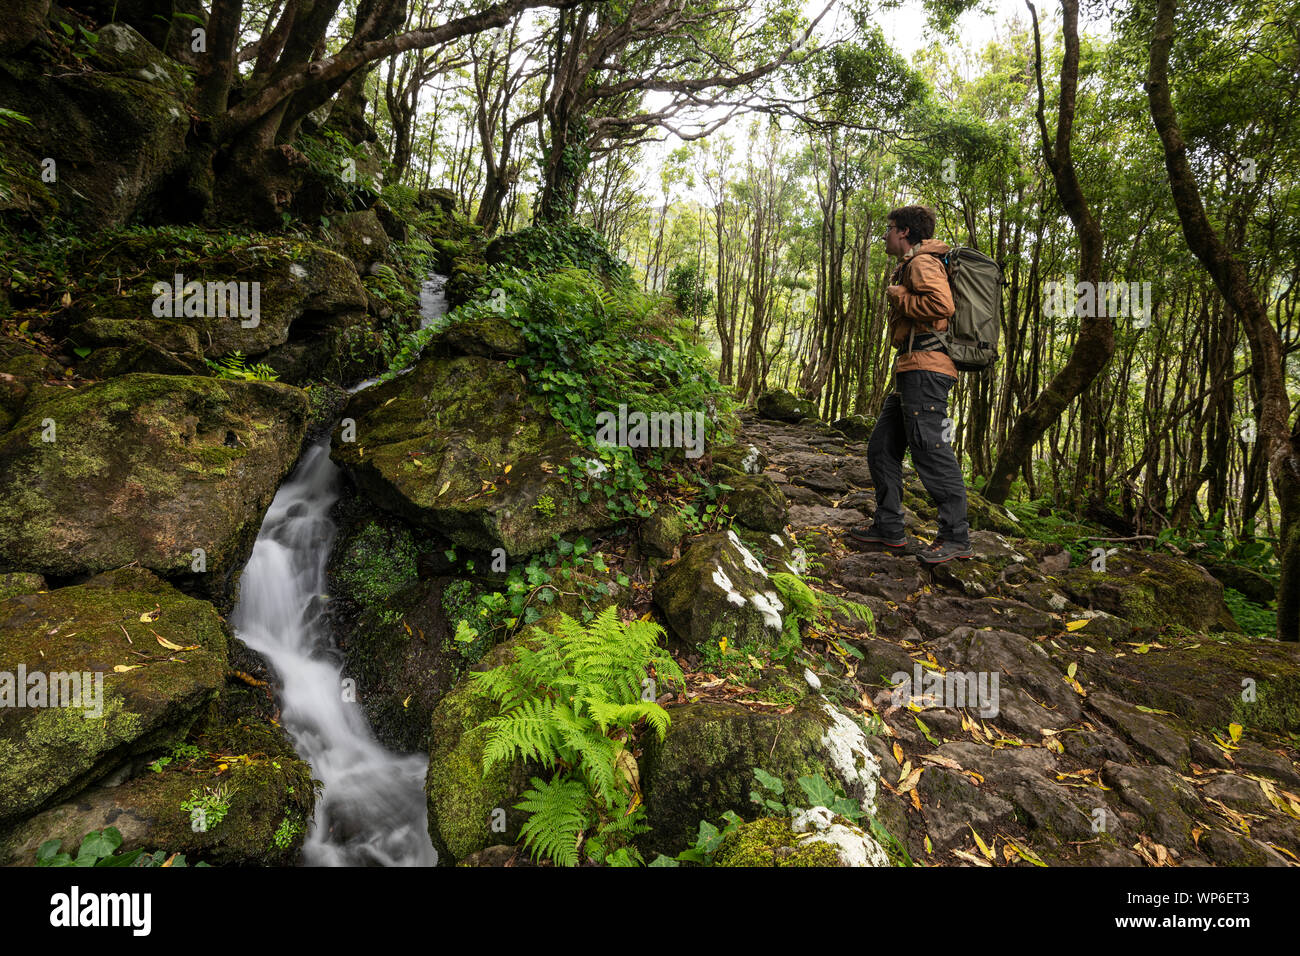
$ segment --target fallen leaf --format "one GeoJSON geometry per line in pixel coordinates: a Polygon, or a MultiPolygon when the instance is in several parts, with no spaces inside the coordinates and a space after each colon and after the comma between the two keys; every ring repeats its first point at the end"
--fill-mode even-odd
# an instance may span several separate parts
{"type": "Polygon", "coordinates": [[[954,850],[953,853],[957,857],[980,867],[990,867],[993,865],[987,861],[965,850],[954,850]]]}
{"type": "Polygon", "coordinates": [[[996,858],[994,853],[974,829],[972,825],[968,824],[968,827],[971,831],[975,841],[981,852],[987,860],[993,861],[996,858]]]}
{"type": "Polygon", "coordinates": [[[151,623],[156,620],[160,615],[160,608],[156,608],[152,611],[146,612],[140,615],[139,619],[141,623],[151,623]]]}
{"type": "Polygon", "coordinates": [[[118,664],[120,665],[115,665],[113,669],[115,673],[123,673],[140,667],[144,665],[126,665],[118,664]]]}

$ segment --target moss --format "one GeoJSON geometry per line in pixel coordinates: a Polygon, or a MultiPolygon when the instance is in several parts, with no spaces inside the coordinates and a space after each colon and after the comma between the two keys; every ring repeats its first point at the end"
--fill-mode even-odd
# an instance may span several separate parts
{"type": "Polygon", "coordinates": [[[755,821],[743,824],[725,838],[714,859],[714,866],[735,867],[836,867],[842,866],[837,851],[826,842],[801,839],[792,830],[789,821],[772,818],[761,818],[755,821]]]}
{"type": "Polygon", "coordinates": [[[411,531],[399,525],[369,521],[347,541],[332,571],[337,595],[353,601],[366,610],[381,610],[388,600],[400,590],[417,580],[417,551],[411,531]]]}
{"type": "Polygon", "coordinates": [[[87,672],[103,674],[103,714],[95,718],[73,708],[6,708],[0,714],[0,817],[19,816],[96,780],[128,758],[184,734],[206,701],[216,695],[228,656],[224,625],[212,606],[180,594],[143,569],[131,568],[95,577],[85,584],[37,594],[22,594],[0,601],[0,630],[6,637],[0,648],[0,671],[15,673],[21,664],[30,672],[87,672]],[[171,653],[154,642],[152,634],[189,649],[171,653]],[[145,626],[140,620],[141,613],[157,609],[157,618],[145,626]],[[131,670],[118,672],[114,668],[125,663],[131,670]]]}

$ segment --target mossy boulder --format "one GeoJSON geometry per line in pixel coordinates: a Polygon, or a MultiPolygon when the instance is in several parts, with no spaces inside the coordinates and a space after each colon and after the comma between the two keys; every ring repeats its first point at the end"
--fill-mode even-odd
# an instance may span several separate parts
{"type": "Polygon", "coordinates": [[[1223,585],[1198,565],[1184,559],[1160,553],[1122,549],[1107,557],[1105,572],[1093,572],[1091,565],[1067,570],[1060,577],[1061,588],[1070,599],[1081,606],[1119,616],[1139,626],[1159,628],[1174,625],[1198,632],[1218,631],[1241,632],[1225,603],[1223,585]]]}
{"type": "Polygon", "coordinates": [[[426,354],[447,356],[468,355],[496,358],[506,358],[523,355],[527,350],[527,344],[522,335],[504,316],[479,316],[471,319],[452,323],[429,341],[426,354]]]}
{"type": "Polygon", "coordinates": [[[832,427],[841,432],[849,438],[858,441],[867,441],[870,437],[876,423],[876,419],[858,414],[854,414],[832,421],[832,427]]]}
{"type": "Polygon", "coordinates": [[[95,577],[83,584],[42,593],[16,595],[0,601],[0,673],[14,675],[9,694],[26,700],[26,706],[0,706],[0,823],[11,822],[80,790],[138,754],[181,738],[222,685],[227,657],[225,624],[211,605],[183,595],[143,568],[127,568],[95,577]],[[67,706],[71,684],[58,675],[82,675],[81,706],[67,706]],[[41,674],[49,692],[43,706],[35,706],[33,675],[41,674]],[[15,687],[19,666],[28,674],[29,687],[15,687]],[[50,706],[58,683],[61,706],[50,706]]]}
{"type": "Polygon", "coordinates": [[[205,372],[204,359],[220,359],[238,352],[249,362],[267,362],[287,380],[297,381],[338,371],[358,331],[367,331],[367,296],[351,261],[323,245],[283,237],[251,236],[231,243],[220,237],[165,231],[114,236],[91,246],[71,263],[71,268],[95,263],[95,271],[122,285],[119,293],[74,299],[68,343],[81,348],[146,349],[142,356],[129,355],[130,365],[114,353],[111,366],[93,352],[83,374],[119,374],[129,370],[172,373],[205,372]],[[181,300],[176,299],[176,275],[181,276],[181,300]]]}
{"type": "Polygon", "coordinates": [[[0,23],[0,55],[6,55],[21,49],[34,39],[44,22],[49,9],[50,0],[14,0],[6,12],[6,17],[0,23]]]}
{"type": "Polygon", "coordinates": [[[502,363],[474,355],[449,359],[423,358],[411,372],[353,396],[333,441],[331,454],[349,473],[359,488],[382,508],[470,548],[485,551],[502,547],[511,559],[535,553],[551,543],[555,533],[563,536],[593,528],[602,522],[593,509],[577,500],[577,490],[558,474],[557,468],[586,453],[557,424],[540,402],[528,395],[522,377],[502,363]],[[348,440],[348,420],[355,422],[355,440],[348,440]]]}
{"type": "Polygon", "coordinates": [[[817,419],[817,412],[815,403],[806,399],[799,398],[787,390],[777,389],[764,392],[757,399],[757,412],[760,418],[785,422],[796,423],[806,418],[817,419]]]}
{"type": "Polygon", "coordinates": [[[6,152],[13,168],[41,170],[45,158],[55,159],[55,180],[47,188],[61,215],[80,225],[101,229],[125,223],[138,213],[163,205],[171,174],[182,159],[191,120],[185,100],[190,82],[185,71],[126,24],[111,24],[102,28],[85,70],[52,69],[34,60],[5,59],[0,65],[0,105],[26,116],[31,124],[11,123],[6,130],[6,152]]]}
{"type": "Polygon", "coordinates": [[[1085,678],[1128,702],[1176,714],[1201,731],[1222,733],[1229,723],[1238,722],[1248,729],[1281,734],[1300,732],[1300,646],[1227,633],[1179,637],[1161,636],[1161,647],[1117,658],[1109,655],[1084,655],[1079,666],[1085,678]]]}
{"type": "Polygon", "coordinates": [[[299,759],[281,728],[249,712],[220,713],[215,705],[195,724],[187,745],[196,756],[171,757],[169,748],[156,749],[158,771],[146,765],[154,751],[135,761],[125,781],[107,780],[10,828],[0,839],[0,865],[31,865],[41,841],[59,838],[65,851],[75,847],[83,834],[115,825],[123,835],[122,853],[138,848],[184,853],[190,863],[201,860],[218,865],[292,865],[301,847],[314,814],[315,791],[309,765],[299,759]],[[206,813],[200,820],[181,806],[197,795],[223,795],[228,809],[222,819],[214,822],[206,813]]]}
{"type": "Polygon", "coordinates": [[[716,644],[724,635],[733,646],[751,643],[774,645],[781,635],[784,606],[759,559],[746,547],[734,531],[697,535],[680,558],[665,570],[654,586],[654,600],[678,638],[695,645],[716,644]]]}
{"type": "MultiPolygon", "coordinates": [[[[513,844],[527,815],[513,806],[529,786],[530,768],[521,763],[500,763],[484,773],[483,754],[488,732],[479,726],[500,711],[495,703],[477,692],[470,680],[462,680],[451,692],[442,697],[433,711],[430,729],[430,759],[426,784],[429,832],[441,863],[454,863],[488,846],[513,844]],[[498,819],[504,823],[501,827],[493,826],[498,819]]],[[[494,648],[473,670],[485,670],[513,660],[511,642],[494,648]]]]}
{"type": "Polygon", "coordinates": [[[780,532],[786,523],[788,510],[786,498],[772,479],[762,475],[745,475],[730,478],[726,483],[733,488],[726,496],[726,508],[742,525],[755,530],[773,533],[780,532]]]}
{"type": "Polygon", "coordinates": [[[19,594],[26,594],[46,590],[47,584],[41,575],[28,572],[13,572],[11,573],[0,574],[0,600],[19,594]]]}
{"type": "Polygon", "coordinates": [[[663,741],[650,736],[641,765],[641,780],[650,831],[641,840],[648,850],[673,855],[692,844],[702,819],[718,825],[727,810],[743,815],[755,809],[748,795],[755,789],[754,768],[759,767],[782,780],[788,795],[803,795],[797,778],[808,775],[820,776],[833,785],[843,787],[848,796],[874,812],[879,764],[866,748],[866,738],[860,728],[823,699],[806,698],[786,714],[756,712],[735,704],[704,702],[667,708],[671,723],[663,741]]]}
{"type": "MultiPolygon", "coordinates": [[[[1004,506],[993,504],[973,489],[967,488],[967,516],[970,527],[973,531],[981,530],[1009,536],[1024,535],[1025,532],[1018,519],[1004,506]]],[[[916,483],[918,492],[923,489],[918,479],[916,483]]]]}
{"type": "Polygon", "coordinates": [[[246,561],[264,514],[280,482],[297,458],[308,410],[304,393],[290,386],[264,382],[233,382],[201,377],[134,374],[77,389],[39,387],[26,401],[23,416],[0,441],[0,570],[32,571],[57,577],[93,573],[135,563],[169,577],[183,579],[206,595],[225,596],[230,575],[246,561]]]}
{"type": "Polygon", "coordinates": [[[376,212],[372,209],[332,216],[327,232],[331,246],[350,260],[359,273],[365,273],[374,263],[384,261],[391,241],[376,212]]]}
{"type": "Polygon", "coordinates": [[[760,475],[769,463],[767,457],[753,444],[734,444],[713,447],[710,452],[715,469],[725,470],[729,473],[748,475],[760,475]]]}
{"type": "Polygon", "coordinates": [[[0,335],[0,433],[8,429],[18,418],[25,402],[33,387],[62,379],[63,367],[32,344],[0,335]]]}
{"type": "Polygon", "coordinates": [[[675,510],[662,505],[654,514],[642,521],[638,530],[640,544],[645,553],[655,558],[671,558],[677,550],[688,529],[684,520],[675,510]]]}

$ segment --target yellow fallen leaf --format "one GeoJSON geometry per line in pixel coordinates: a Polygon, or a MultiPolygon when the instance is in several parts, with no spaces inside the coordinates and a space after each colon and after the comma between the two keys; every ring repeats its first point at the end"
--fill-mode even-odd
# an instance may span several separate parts
{"type": "Polygon", "coordinates": [[[1083,619],[1071,621],[1066,623],[1066,627],[1068,631],[1073,632],[1081,629],[1089,623],[1090,619],[1083,619]]]}
{"type": "Polygon", "coordinates": [[[507,464],[504,469],[503,474],[509,474],[512,468],[512,464],[507,464]]]}
{"type": "Polygon", "coordinates": [[[1037,855],[1027,848],[1022,847],[1010,839],[1004,837],[1020,858],[1025,861],[1037,866],[1044,867],[1048,866],[1037,855]]]}
{"type": "Polygon", "coordinates": [[[159,608],[155,608],[154,610],[141,614],[139,620],[143,623],[151,623],[159,617],[161,612],[159,608]]]}
{"type": "Polygon", "coordinates": [[[904,754],[900,745],[896,741],[893,745],[893,755],[900,766],[905,762],[904,754]]]}
{"type": "Polygon", "coordinates": [[[404,700],[402,705],[404,709],[408,708],[409,703],[412,695],[408,695],[404,700]]]}
{"type": "Polygon", "coordinates": [[[446,492],[450,486],[450,480],[445,481],[439,490],[436,497],[440,496],[446,492]]]}
{"type": "Polygon", "coordinates": [[[900,783],[898,788],[900,793],[908,793],[915,789],[925,768],[919,767],[910,772],[907,778],[900,783]]]}
{"type": "Polygon", "coordinates": [[[182,646],[174,643],[160,636],[155,635],[158,643],[165,648],[172,650],[183,650],[182,646]]]}
{"type": "Polygon", "coordinates": [[[924,844],[925,852],[929,855],[933,855],[933,846],[930,837],[927,835],[924,840],[924,844]]]}
{"type": "Polygon", "coordinates": [[[120,665],[115,665],[113,669],[115,673],[123,673],[135,669],[143,665],[120,665]]]}
{"type": "Polygon", "coordinates": [[[1232,740],[1235,743],[1240,741],[1244,729],[1243,726],[1237,723],[1230,723],[1228,727],[1229,733],[1232,740]]]}
{"type": "Polygon", "coordinates": [[[909,792],[912,805],[918,812],[922,810],[922,806],[919,797],[918,792],[914,789],[909,792]]]}
{"type": "Polygon", "coordinates": [[[995,859],[995,854],[983,840],[975,829],[974,831],[973,825],[968,824],[968,827],[971,831],[975,841],[981,852],[985,858],[991,861],[995,859]]]}
{"type": "Polygon", "coordinates": [[[960,850],[954,850],[953,853],[957,857],[980,867],[990,867],[993,865],[986,860],[966,851],[960,850]]]}

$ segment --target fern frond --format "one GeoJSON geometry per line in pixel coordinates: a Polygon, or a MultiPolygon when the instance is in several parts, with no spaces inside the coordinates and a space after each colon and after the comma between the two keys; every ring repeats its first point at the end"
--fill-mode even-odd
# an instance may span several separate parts
{"type": "Polygon", "coordinates": [[[578,846],[581,833],[590,825],[589,798],[586,785],[561,775],[549,782],[534,777],[531,781],[532,789],[524,792],[515,807],[531,814],[521,828],[520,834],[535,860],[545,855],[559,866],[575,866],[579,863],[578,846]]]}

